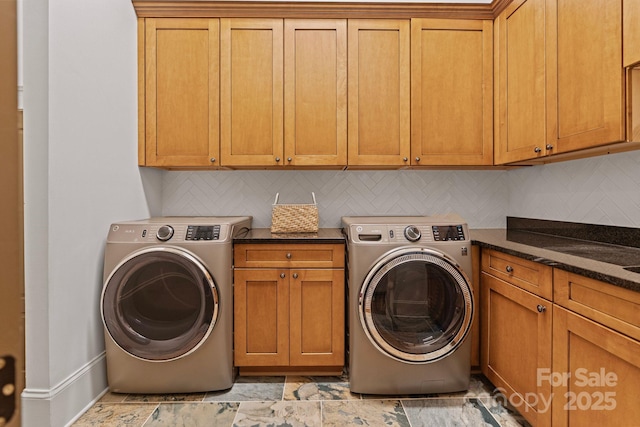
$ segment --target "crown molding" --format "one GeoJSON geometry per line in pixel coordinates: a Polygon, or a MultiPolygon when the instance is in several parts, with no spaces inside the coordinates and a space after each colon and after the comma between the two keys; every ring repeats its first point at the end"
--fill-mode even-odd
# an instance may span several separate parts
{"type": "Polygon", "coordinates": [[[289,18],[377,18],[397,19],[418,18],[460,19],[493,19],[513,0],[495,0],[491,3],[482,4],[476,3],[418,3],[408,2],[400,3],[378,2],[357,3],[351,2],[304,2],[257,1],[162,0],[131,0],[138,18],[156,17],[198,17],[202,18],[225,17],[266,17],[289,18]]]}

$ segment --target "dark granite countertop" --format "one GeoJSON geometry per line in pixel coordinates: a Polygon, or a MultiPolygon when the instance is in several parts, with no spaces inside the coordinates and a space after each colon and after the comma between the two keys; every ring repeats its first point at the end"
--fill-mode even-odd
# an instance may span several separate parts
{"type": "Polygon", "coordinates": [[[565,236],[561,236],[509,228],[509,221],[507,229],[470,229],[470,236],[473,244],[527,259],[635,291],[640,292],[640,273],[624,270],[624,266],[635,265],[639,259],[640,249],[636,247],[614,245],[599,241],[588,241],[565,236]],[[616,262],[604,262],[603,259],[616,262]],[[591,259],[596,257],[601,260],[591,259]]]}
{"type": "Polygon", "coordinates": [[[248,233],[234,238],[234,243],[323,243],[345,243],[345,237],[342,233],[341,229],[337,228],[320,228],[317,233],[282,233],[274,234],[267,228],[255,228],[248,231],[248,233]]]}

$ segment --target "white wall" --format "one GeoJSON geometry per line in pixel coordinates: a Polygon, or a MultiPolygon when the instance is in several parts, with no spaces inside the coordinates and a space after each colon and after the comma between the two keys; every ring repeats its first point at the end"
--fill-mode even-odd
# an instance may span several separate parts
{"type": "Polygon", "coordinates": [[[26,389],[23,394],[23,426],[60,426],[66,424],[105,388],[103,341],[98,305],[102,282],[102,259],[105,239],[110,223],[125,219],[143,218],[160,212],[161,173],[151,170],[140,171],[137,166],[136,19],[130,0],[67,1],[23,0],[24,157],[25,192],[26,389]]]}

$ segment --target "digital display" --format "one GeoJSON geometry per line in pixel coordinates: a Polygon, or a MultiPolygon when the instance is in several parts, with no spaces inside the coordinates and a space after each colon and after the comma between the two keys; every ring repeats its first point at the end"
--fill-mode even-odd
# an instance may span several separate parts
{"type": "Polygon", "coordinates": [[[190,225],[187,229],[187,234],[185,240],[218,240],[220,237],[220,225],[206,226],[194,226],[190,225]]]}
{"type": "Polygon", "coordinates": [[[456,225],[452,226],[432,226],[433,235],[435,241],[454,241],[465,240],[464,230],[462,225],[456,225]]]}

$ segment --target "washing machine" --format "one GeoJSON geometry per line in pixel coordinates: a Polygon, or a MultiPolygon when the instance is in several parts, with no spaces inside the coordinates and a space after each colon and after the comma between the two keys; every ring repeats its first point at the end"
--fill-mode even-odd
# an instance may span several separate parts
{"type": "Polygon", "coordinates": [[[108,385],[111,391],[121,393],[185,393],[229,389],[234,379],[232,346],[233,334],[232,246],[234,237],[249,230],[252,217],[162,217],[145,220],[112,224],[108,233],[104,259],[104,283],[100,305],[104,328],[108,385]]]}
{"type": "Polygon", "coordinates": [[[349,379],[351,392],[367,394],[422,394],[451,392],[467,390],[470,379],[470,332],[474,310],[474,305],[471,287],[471,252],[468,226],[457,214],[439,216],[342,217],[343,230],[347,238],[348,276],[348,325],[349,379]]]}

